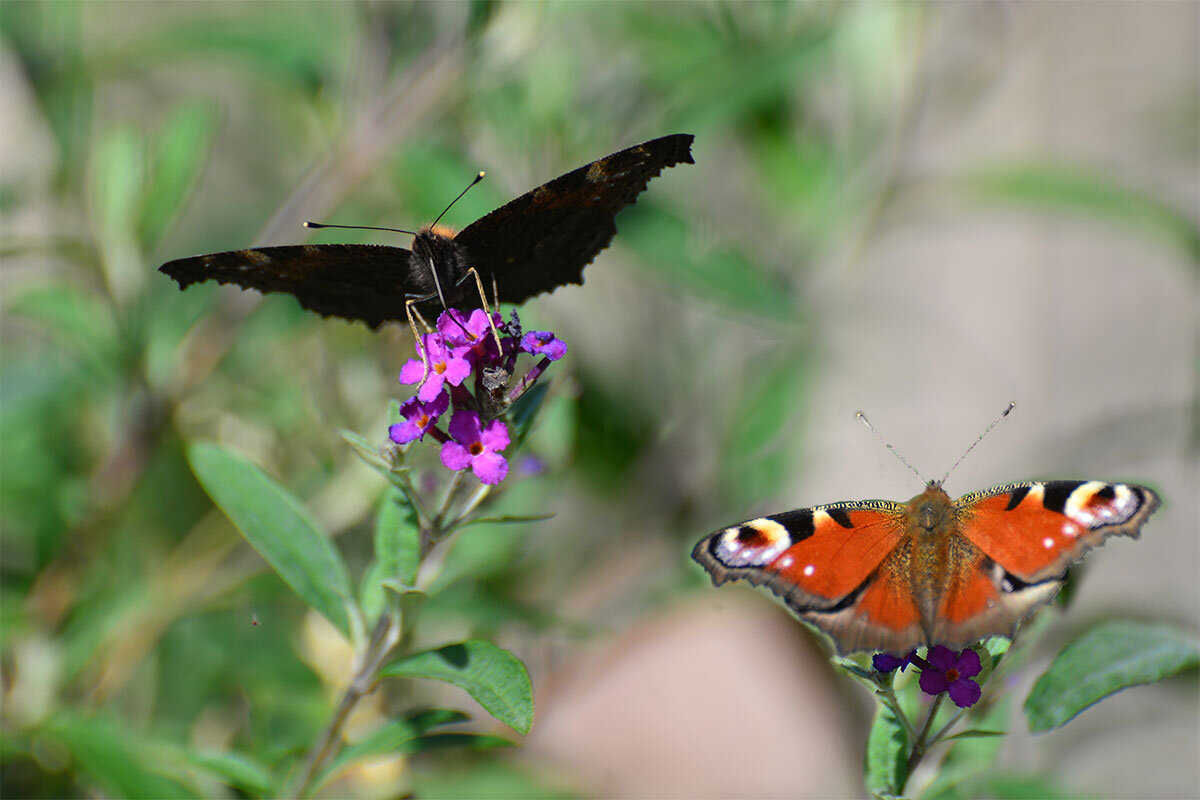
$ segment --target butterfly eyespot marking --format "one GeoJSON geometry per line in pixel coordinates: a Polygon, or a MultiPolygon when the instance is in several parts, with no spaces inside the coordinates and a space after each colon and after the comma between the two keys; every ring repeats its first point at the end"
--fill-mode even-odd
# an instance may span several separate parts
{"type": "Polygon", "coordinates": [[[715,539],[712,555],[723,564],[730,567],[759,566],[774,562],[791,544],[791,539],[785,527],[770,519],[762,518],[726,529],[715,539]]]}
{"type": "Polygon", "coordinates": [[[1067,495],[1063,504],[1062,512],[1071,520],[1088,529],[1112,525],[1120,525],[1129,519],[1142,505],[1140,498],[1129,486],[1122,484],[1109,484],[1097,481],[1092,481],[1081,484],[1067,495]]]}

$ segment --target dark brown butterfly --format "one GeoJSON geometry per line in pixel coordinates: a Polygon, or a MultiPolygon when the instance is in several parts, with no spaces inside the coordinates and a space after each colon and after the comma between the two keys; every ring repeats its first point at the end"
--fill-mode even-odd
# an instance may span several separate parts
{"type": "Polygon", "coordinates": [[[677,133],[630,147],[567,173],[515,199],[455,233],[441,226],[427,226],[415,233],[412,250],[382,245],[330,244],[267,247],[210,254],[170,261],[159,268],[183,288],[209,279],[264,291],[293,294],[302,306],[319,314],[363,321],[374,328],[387,321],[406,319],[406,302],[412,299],[421,311],[439,312],[443,299],[449,307],[473,307],[479,304],[478,289],[467,273],[474,266],[486,288],[498,287],[500,302],[518,304],[531,297],[569,283],[582,284],[582,271],[616,234],[615,216],[635,199],[664,168],[693,161],[690,151],[694,136],[677,133]]]}

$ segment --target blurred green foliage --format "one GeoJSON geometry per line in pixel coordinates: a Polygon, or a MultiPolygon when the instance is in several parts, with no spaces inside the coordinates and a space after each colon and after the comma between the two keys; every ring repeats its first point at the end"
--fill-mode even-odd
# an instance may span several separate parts
{"type": "MultiPolygon", "coordinates": [[[[900,69],[928,11],[916,4],[519,4],[6,2],[0,10],[4,80],[24,129],[20,165],[3,174],[3,320],[0,367],[3,707],[1,792],[7,797],[272,795],[329,718],[339,645],[317,634],[302,604],[215,509],[184,456],[191,442],[218,441],[238,450],[292,490],[334,540],[352,587],[362,583],[386,482],[366,468],[336,432],[343,427],[383,442],[397,370],[412,350],[406,329],[380,332],[304,314],[291,300],[202,286],[182,293],[155,268],[166,259],[263,243],[301,242],[303,219],[411,227],[434,217],[481,166],[491,177],[457,204],[447,221],[460,226],[528,188],[617,148],[671,132],[695,133],[697,166],[668,170],[619,221],[621,235],[586,273],[590,286],[576,292],[594,320],[572,319],[535,300],[522,314],[527,327],[552,327],[570,343],[569,380],[558,379],[528,446],[545,468],[514,479],[491,512],[518,516],[558,510],[555,520],[531,525],[480,524],[467,530],[423,612],[424,645],[490,637],[523,654],[548,630],[585,636],[588,625],[560,614],[557,598],[612,546],[655,531],[681,553],[716,519],[771,497],[804,447],[795,424],[814,376],[812,301],[805,295],[815,262],[868,231],[895,178],[889,160],[914,102],[900,69]],[[698,452],[709,466],[685,474],[682,463],[698,452]]],[[[438,740],[402,749],[433,725],[420,685],[382,699],[380,741],[353,752],[426,753],[386,774],[344,769],[324,785],[331,796],[417,790],[424,796],[560,797],[567,789],[488,748],[440,754],[438,740]]],[[[1197,260],[1196,226],[1161,204],[1100,178],[1036,168],[963,178],[984,197],[1124,220],[1162,236],[1197,260]]],[[[626,587],[626,610],[646,609],[697,576],[681,558],[659,583],[626,587]]],[[[354,240],[345,230],[318,240],[354,240]]]]}

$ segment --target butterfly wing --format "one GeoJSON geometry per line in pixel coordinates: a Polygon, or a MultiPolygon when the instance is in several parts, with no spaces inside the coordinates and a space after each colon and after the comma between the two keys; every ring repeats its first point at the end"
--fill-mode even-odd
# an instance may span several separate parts
{"type": "Polygon", "coordinates": [[[194,283],[212,280],[222,284],[232,284],[266,293],[281,292],[294,295],[303,307],[325,316],[336,316],[351,320],[360,320],[375,328],[387,320],[405,320],[405,300],[412,295],[423,295],[432,290],[427,268],[419,266],[410,250],[389,246],[345,244],[267,247],[224,252],[170,261],[160,267],[160,271],[175,279],[181,290],[194,283]]]}
{"type": "Polygon", "coordinates": [[[662,169],[681,163],[694,163],[689,149],[694,138],[691,134],[676,134],[655,139],[618,152],[559,177],[515,199],[469,225],[456,235],[455,241],[466,249],[471,266],[479,270],[488,291],[494,277],[502,302],[517,304],[535,295],[569,283],[582,284],[582,269],[610,243],[616,232],[615,215],[633,202],[662,169]]]}
{"type": "Polygon", "coordinates": [[[707,569],[715,586],[738,579],[768,587],[802,618],[833,636],[840,654],[863,650],[887,650],[904,654],[924,640],[918,609],[904,568],[910,546],[905,534],[906,506],[885,501],[865,501],[807,508],[752,520],[710,534],[696,545],[692,557],[707,569]]]}
{"type": "Polygon", "coordinates": [[[1053,598],[1061,587],[1066,570],[1092,548],[1114,535],[1139,536],[1142,525],[1159,504],[1156,494],[1143,486],[1095,481],[1053,481],[1010,484],[967,495],[954,502],[958,528],[950,547],[946,578],[929,636],[930,641],[960,647],[990,635],[1013,635],[1018,623],[1053,598]]]}

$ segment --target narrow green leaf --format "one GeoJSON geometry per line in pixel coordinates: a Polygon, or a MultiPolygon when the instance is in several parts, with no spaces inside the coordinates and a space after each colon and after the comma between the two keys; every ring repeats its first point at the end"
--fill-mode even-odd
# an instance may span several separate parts
{"type": "Polygon", "coordinates": [[[976,730],[966,730],[938,740],[944,742],[960,739],[980,738],[1001,737],[1006,735],[1006,731],[976,730]]]}
{"type": "Polygon", "coordinates": [[[266,766],[241,753],[210,753],[194,752],[189,755],[189,760],[198,768],[212,774],[217,779],[230,786],[258,796],[269,796],[275,789],[274,777],[266,766]]]}
{"type": "Polygon", "coordinates": [[[1200,229],[1189,215],[1148,194],[1120,183],[1101,173],[1047,164],[1018,164],[981,171],[969,177],[970,186],[984,198],[1005,202],[1077,213],[1110,222],[1118,222],[1144,231],[1175,247],[1195,264],[1200,263],[1200,229]]]}
{"type": "Polygon", "coordinates": [[[1200,647],[1191,635],[1166,625],[1151,625],[1129,621],[1118,621],[1100,625],[1077,639],[1062,650],[1046,672],[1039,677],[1024,705],[1031,732],[1039,732],[1062,726],[1088,707],[1119,690],[1136,685],[1156,682],[1186,669],[1195,669],[1200,663],[1200,647]]]}
{"type": "Polygon", "coordinates": [[[172,798],[197,796],[194,792],[150,769],[146,765],[161,762],[161,758],[117,725],[100,719],[88,719],[62,716],[45,729],[47,734],[57,739],[102,792],[107,796],[134,798],[172,798]]]}
{"type": "Polygon", "coordinates": [[[509,411],[508,416],[516,432],[514,443],[519,447],[526,439],[533,427],[534,422],[547,397],[550,381],[543,375],[539,381],[523,393],[512,406],[509,411]]]}
{"type": "Polygon", "coordinates": [[[480,524],[524,524],[543,521],[550,519],[557,515],[553,512],[528,515],[504,515],[474,518],[462,524],[461,528],[480,524]]]}
{"type": "Polygon", "coordinates": [[[411,586],[415,584],[419,558],[419,527],[414,511],[400,490],[393,489],[385,495],[376,523],[374,539],[375,553],[383,577],[395,579],[405,586],[411,586]]]}
{"type": "Polygon", "coordinates": [[[302,599],[349,637],[350,629],[347,607],[353,604],[347,569],[338,552],[322,533],[298,500],[255,465],[242,457],[213,444],[195,443],[188,448],[188,459],[200,483],[215,503],[232,521],[249,543],[302,599]]]}
{"type": "Polygon", "coordinates": [[[378,443],[362,435],[352,431],[343,429],[338,431],[343,439],[353,447],[357,455],[368,465],[387,476],[395,468],[385,457],[381,455],[378,443]]]}
{"type": "Polygon", "coordinates": [[[434,727],[461,722],[469,719],[468,715],[458,711],[446,709],[429,709],[389,723],[362,740],[342,749],[315,784],[317,788],[347,765],[359,760],[393,752],[414,752],[416,748],[412,748],[410,743],[434,727]]]}
{"type": "Polygon", "coordinates": [[[412,654],[390,664],[381,670],[380,677],[399,677],[422,678],[446,681],[466,690],[490,714],[519,733],[527,734],[532,723],[533,711],[532,688],[527,671],[521,661],[502,648],[484,640],[470,640],[461,643],[412,654]]]}
{"type": "Polygon", "coordinates": [[[875,718],[869,733],[866,752],[865,775],[865,787],[876,796],[900,795],[907,780],[908,740],[906,730],[890,709],[881,703],[877,705],[875,718]]]}
{"type": "Polygon", "coordinates": [[[501,737],[485,734],[478,734],[467,732],[433,734],[424,736],[406,743],[406,752],[422,752],[438,750],[457,749],[488,750],[514,746],[514,743],[501,737]]]}
{"type": "Polygon", "coordinates": [[[211,104],[194,102],[173,110],[165,121],[155,143],[149,182],[141,198],[140,229],[142,241],[148,249],[155,246],[178,213],[196,180],[216,127],[216,113],[211,104]]]}

